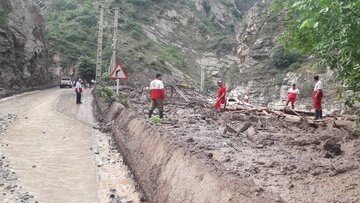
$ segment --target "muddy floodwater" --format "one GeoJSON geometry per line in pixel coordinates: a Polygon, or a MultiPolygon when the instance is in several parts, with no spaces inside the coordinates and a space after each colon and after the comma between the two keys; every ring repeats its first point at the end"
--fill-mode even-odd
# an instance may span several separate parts
{"type": "Polygon", "coordinates": [[[93,118],[91,105],[92,99],[89,89],[83,95],[83,105],[75,105],[75,96],[72,89],[57,89],[38,91],[0,100],[0,113],[1,123],[0,140],[1,164],[0,201],[5,202],[88,202],[110,202],[112,197],[119,202],[127,201],[138,202],[140,194],[135,190],[135,184],[128,169],[125,165],[112,140],[111,136],[97,131],[98,127],[93,118]]]}

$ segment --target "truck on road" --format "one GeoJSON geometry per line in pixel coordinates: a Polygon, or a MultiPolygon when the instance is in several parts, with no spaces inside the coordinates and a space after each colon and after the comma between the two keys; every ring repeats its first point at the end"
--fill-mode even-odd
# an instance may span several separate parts
{"type": "Polygon", "coordinates": [[[70,78],[64,77],[62,78],[61,79],[60,84],[60,88],[67,87],[72,88],[72,82],[70,78]]]}

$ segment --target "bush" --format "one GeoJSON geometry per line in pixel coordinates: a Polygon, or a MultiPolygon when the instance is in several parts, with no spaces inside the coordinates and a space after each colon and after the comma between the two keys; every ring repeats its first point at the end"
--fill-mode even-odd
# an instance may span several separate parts
{"type": "Polygon", "coordinates": [[[77,67],[78,65],[80,75],[84,80],[88,82],[95,78],[96,74],[96,61],[90,57],[86,56],[80,56],[77,62],[77,67]]]}
{"type": "Polygon", "coordinates": [[[301,68],[301,64],[298,62],[296,62],[292,64],[288,67],[289,72],[290,71],[294,71],[300,68],[301,68]]]}
{"type": "Polygon", "coordinates": [[[107,87],[99,87],[101,88],[97,88],[96,91],[100,96],[100,97],[104,98],[105,102],[109,103],[118,102],[124,106],[125,108],[129,108],[130,106],[130,104],[126,96],[120,93],[118,95],[114,93],[115,92],[111,89],[107,87]]]}
{"type": "Polygon", "coordinates": [[[296,62],[299,62],[301,57],[300,55],[289,52],[282,46],[277,46],[270,51],[270,55],[271,61],[274,66],[279,69],[283,69],[287,68],[292,64],[296,62]]]}

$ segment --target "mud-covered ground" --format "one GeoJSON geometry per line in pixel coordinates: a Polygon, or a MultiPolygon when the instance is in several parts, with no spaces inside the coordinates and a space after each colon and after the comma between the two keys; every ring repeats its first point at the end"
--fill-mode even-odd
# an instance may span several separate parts
{"type": "MultiPolygon", "coordinates": [[[[201,159],[220,173],[230,173],[241,178],[252,178],[257,186],[256,190],[259,194],[265,191],[270,191],[280,196],[283,201],[288,202],[360,202],[360,189],[359,185],[360,171],[360,140],[355,138],[346,130],[333,127],[330,121],[317,125],[310,125],[306,123],[294,124],[275,114],[259,113],[253,111],[219,112],[211,110],[210,105],[196,99],[190,99],[194,102],[188,104],[178,97],[168,98],[165,107],[165,119],[163,123],[151,123],[156,126],[163,136],[187,150],[189,154],[196,156],[201,159]]],[[[122,92],[127,94],[131,101],[133,109],[138,112],[138,116],[145,117],[150,105],[145,91],[123,88],[122,92]]]]}

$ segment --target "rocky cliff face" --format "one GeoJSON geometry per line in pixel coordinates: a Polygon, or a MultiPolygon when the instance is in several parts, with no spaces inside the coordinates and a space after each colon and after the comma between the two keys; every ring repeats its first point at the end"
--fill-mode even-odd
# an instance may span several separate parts
{"type": "Polygon", "coordinates": [[[283,107],[285,103],[286,94],[292,83],[296,83],[301,92],[300,102],[298,102],[298,108],[307,109],[311,109],[312,105],[311,93],[314,85],[313,80],[314,75],[320,75],[325,85],[325,109],[329,110],[338,110],[343,109],[341,102],[336,95],[336,90],[335,83],[332,72],[326,68],[315,68],[312,59],[301,56],[294,56],[293,61],[280,68],[273,64],[277,57],[285,57],[286,53],[274,54],[275,52],[279,52],[277,38],[284,30],[283,14],[276,14],[271,11],[271,0],[258,0],[251,8],[246,11],[244,16],[237,26],[236,34],[237,48],[237,55],[239,59],[239,67],[236,80],[230,81],[230,85],[233,87],[232,94],[236,97],[242,98],[246,95],[250,97],[250,102],[255,105],[277,107],[283,107]]]}
{"type": "Polygon", "coordinates": [[[48,49],[43,31],[44,27],[44,21],[38,9],[31,0],[0,0],[0,8],[1,14],[4,20],[0,23],[0,97],[6,96],[26,90],[46,85],[51,82],[51,76],[48,71],[51,60],[49,56],[48,49]]]}

